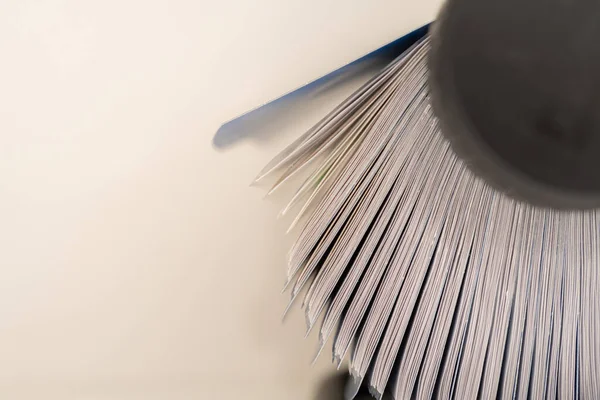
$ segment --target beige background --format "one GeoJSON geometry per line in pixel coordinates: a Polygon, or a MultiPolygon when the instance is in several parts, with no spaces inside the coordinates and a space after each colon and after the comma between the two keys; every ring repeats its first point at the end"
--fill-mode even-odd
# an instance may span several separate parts
{"type": "Polygon", "coordinates": [[[304,321],[298,308],[284,324],[279,323],[288,296],[279,294],[284,278],[285,254],[293,237],[284,237],[285,221],[276,221],[280,200],[263,201],[264,190],[247,187],[254,175],[275,153],[370,75],[368,71],[293,99],[245,122],[245,129],[213,138],[221,123],[257,105],[372,50],[432,18],[440,1],[253,0],[209,1],[128,0],[72,1],[0,0],[0,399],[319,399],[320,385],[332,368],[326,353],[312,369],[309,365],[315,348],[315,336],[303,341],[304,321]]]}

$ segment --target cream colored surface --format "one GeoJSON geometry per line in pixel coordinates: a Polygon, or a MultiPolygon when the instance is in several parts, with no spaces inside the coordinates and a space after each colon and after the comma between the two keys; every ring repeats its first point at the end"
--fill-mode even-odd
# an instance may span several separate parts
{"type": "Polygon", "coordinates": [[[296,100],[248,126],[244,134],[215,147],[212,138],[222,122],[303,82],[393,39],[433,17],[437,1],[230,1],[226,2],[147,0],[67,1],[2,0],[0,16],[0,278],[0,399],[318,399],[321,382],[333,369],[326,353],[313,368],[309,366],[316,345],[314,335],[303,341],[304,320],[297,308],[285,324],[279,322],[288,297],[279,294],[284,279],[285,255],[292,238],[284,236],[285,225],[275,219],[281,202],[262,200],[264,191],[247,187],[254,175],[269,158],[363,80],[366,75],[296,100]]]}

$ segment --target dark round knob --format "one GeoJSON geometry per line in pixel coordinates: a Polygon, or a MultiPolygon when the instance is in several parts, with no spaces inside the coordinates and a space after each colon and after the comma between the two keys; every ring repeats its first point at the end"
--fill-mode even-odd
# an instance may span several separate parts
{"type": "Polygon", "coordinates": [[[475,173],[480,175],[491,184],[515,197],[538,205],[566,208],[590,208],[600,206],[600,2],[577,0],[449,0],[433,28],[432,41],[430,87],[435,113],[440,119],[442,128],[458,155],[465,159],[475,173]]]}

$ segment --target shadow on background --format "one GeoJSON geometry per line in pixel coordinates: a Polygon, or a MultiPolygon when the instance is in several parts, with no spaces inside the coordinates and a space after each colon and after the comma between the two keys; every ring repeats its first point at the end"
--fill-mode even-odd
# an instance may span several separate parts
{"type": "Polygon", "coordinates": [[[426,25],[384,46],[333,72],[279,98],[257,108],[237,118],[222,125],[218,130],[213,138],[213,146],[218,149],[226,149],[242,139],[249,137],[260,141],[265,140],[289,124],[286,119],[291,110],[303,109],[320,96],[336,91],[351,81],[371,77],[427,33],[429,25],[426,25]]]}
{"type": "MultiPolygon", "coordinates": [[[[313,400],[344,400],[344,391],[349,375],[347,372],[340,372],[328,376],[322,381],[318,387],[313,400]]],[[[363,385],[354,400],[374,400],[374,399],[369,392],[367,386],[363,385]]],[[[383,397],[383,400],[392,400],[391,395],[386,391],[383,397]]]]}
{"type": "Polygon", "coordinates": [[[348,373],[338,373],[327,376],[326,379],[321,382],[318,387],[313,400],[344,400],[344,390],[346,381],[348,378],[348,373]]]}

